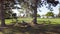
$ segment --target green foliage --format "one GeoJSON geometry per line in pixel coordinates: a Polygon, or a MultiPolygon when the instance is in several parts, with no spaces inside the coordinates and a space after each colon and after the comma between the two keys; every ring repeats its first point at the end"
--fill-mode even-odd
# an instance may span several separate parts
{"type": "Polygon", "coordinates": [[[40,17],[39,13],[38,15],[37,13],[37,17],[40,17]]]}
{"type": "Polygon", "coordinates": [[[52,12],[47,12],[46,16],[52,16],[53,18],[54,14],[53,12],[52,12]]]}
{"type": "Polygon", "coordinates": [[[8,18],[12,18],[12,11],[6,11],[5,14],[5,18],[10,19],[8,18]]]}
{"type": "MultiPolygon", "coordinates": [[[[32,17],[34,17],[34,15],[32,14],[29,15],[32,17]]],[[[38,15],[37,13],[37,17],[40,17],[39,13],[38,15]]]]}
{"type": "Polygon", "coordinates": [[[14,0],[13,1],[11,0],[5,0],[4,3],[5,8],[4,6],[5,11],[4,9],[5,13],[4,17],[7,18],[11,18],[12,14],[12,11],[11,11],[14,6],[14,0]]]}

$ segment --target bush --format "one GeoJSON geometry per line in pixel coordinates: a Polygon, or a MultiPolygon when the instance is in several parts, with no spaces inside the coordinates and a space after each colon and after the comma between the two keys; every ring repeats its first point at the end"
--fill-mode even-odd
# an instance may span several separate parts
{"type": "Polygon", "coordinates": [[[39,13],[38,15],[37,13],[37,17],[40,17],[39,13]]]}
{"type": "Polygon", "coordinates": [[[47,12],[46,16],[50,16],[54,17],[54,13],[52,12],[47,12]]]}

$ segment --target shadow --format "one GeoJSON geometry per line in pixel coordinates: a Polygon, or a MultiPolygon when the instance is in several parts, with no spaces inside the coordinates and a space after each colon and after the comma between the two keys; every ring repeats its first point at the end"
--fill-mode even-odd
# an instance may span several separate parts
{"type": "Polygon", "coordinates": [[[0,27],[0,32],[3,34],[60,34],[60,24],[54,24],[56,25],[53,24],[49,25],[45,25],[37,24],[32,27],[32,26],[27,23],[23,24],[24,23],[18,23],[17,25],[19,26],[11,26],[6,28],[2,27],[0,27]]]}

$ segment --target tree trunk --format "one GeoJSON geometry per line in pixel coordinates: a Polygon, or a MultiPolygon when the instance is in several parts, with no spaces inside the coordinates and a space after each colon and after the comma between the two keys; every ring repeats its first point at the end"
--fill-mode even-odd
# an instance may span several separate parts
{"type": "Polygon", "coordinates": [[[37,6],[38,0],[35,0],[34,4],[36,5],[33,7],[34,11],[33,23],[36,24],[37,24],[37,6]]]}
{"type": "Polygon", "coordinates": [[[4,12],[5,14],[4,10],[3,1],[5,0],[0,0],[0,16],[1,22],[1,26],[5,26],[5,21],[4,12]]]}
{"type": "Polygon", "coordinates": [[[35,6],[34,11],[33,22],[35,24],[37,24],[37,10],[35,6]]]}

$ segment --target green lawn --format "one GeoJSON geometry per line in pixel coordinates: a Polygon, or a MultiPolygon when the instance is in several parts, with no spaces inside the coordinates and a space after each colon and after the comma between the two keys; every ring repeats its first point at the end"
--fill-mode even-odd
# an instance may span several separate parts
{"type": "MultiPolygon", "coordinates": [[[[47,19],[49,18],[45,19],[41,19],[39,18],[37,19],[38,23],[41,23],[41,21],[47,21],[51,21],[51,24],[60,24],[60,18],[55,18],[47,19]]],[[[47,23],[48,23],[49,22],[47,22],[47,23]]]]}
{"type": "MultiPolygon", "coordinates": [[[[60,24],[60,18],[55,18],[47,19],[49,18],[44,19],[40,18],[37,18],[37,23],[41,24],[42,23],[45,21],[47,22],[45,23],[49,23],[50,20],[51,22],[51,24],[60,24]]],[[[33,18],[18,18],[18,22],[21,22],[23,20],[27,22],[31,22],[33,18]]],[[[12,21],[12,19],[6,19],[5,22],[7,24],[13,24],[10,22],[14,22],[16,20],[12,21]]]]}

